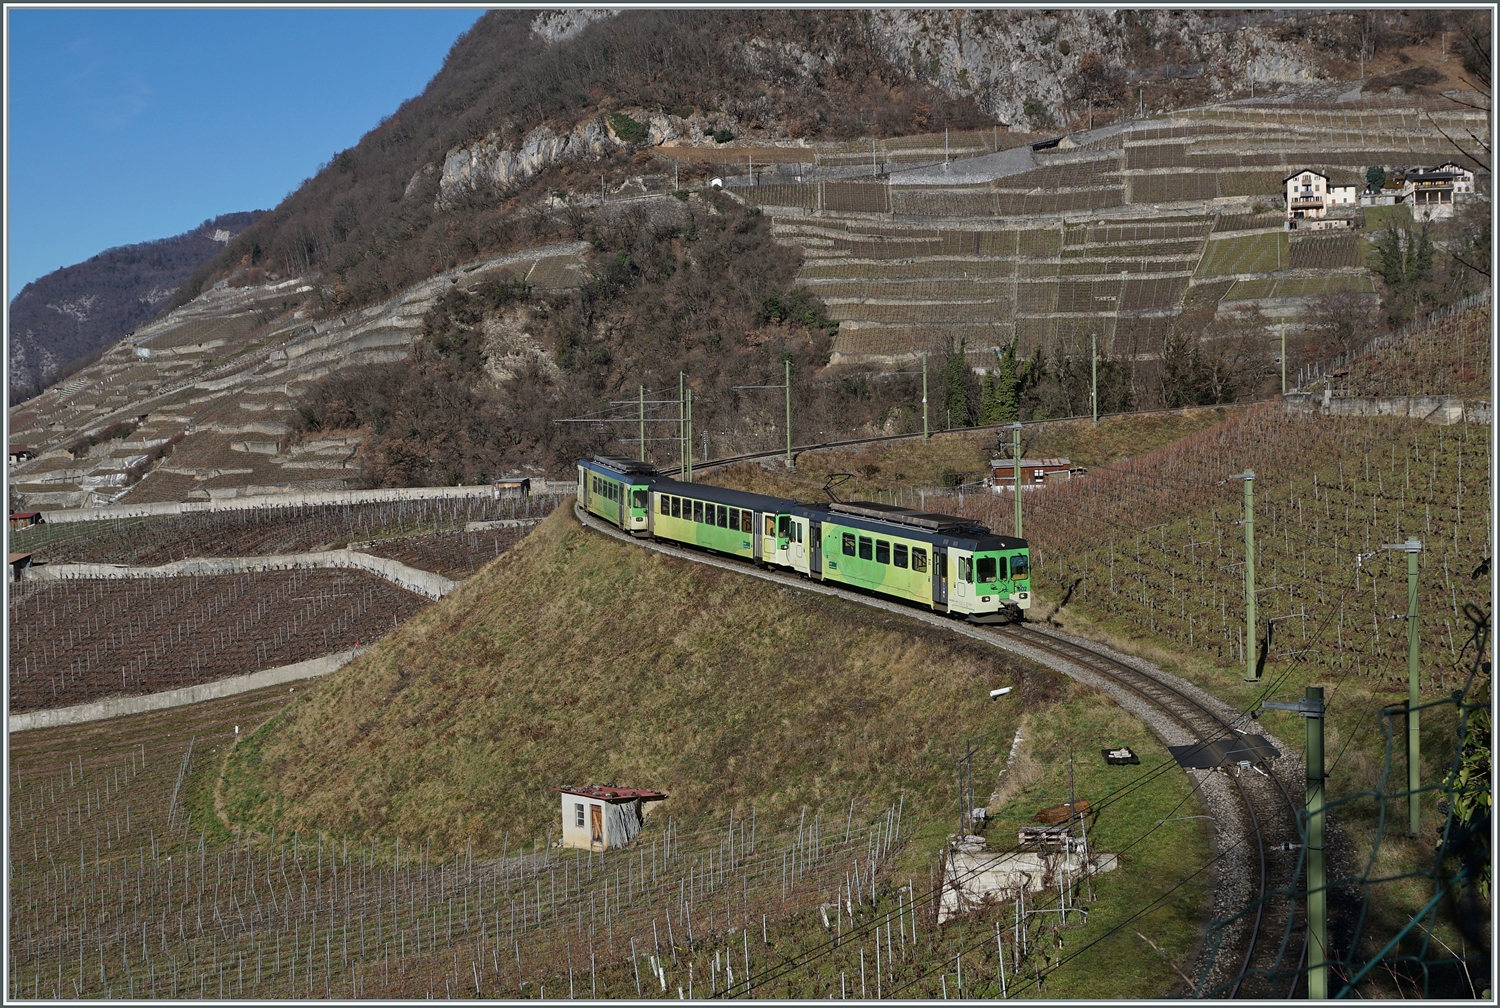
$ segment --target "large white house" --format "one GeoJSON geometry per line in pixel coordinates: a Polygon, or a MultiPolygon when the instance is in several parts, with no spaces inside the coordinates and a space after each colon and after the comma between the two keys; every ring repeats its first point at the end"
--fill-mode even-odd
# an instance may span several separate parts
{"type": "Polygon", "coordinates": [[[1284,180],[1286,192],[1286,214],[1288,220],[1323,218],[1329,210],[1346,207],[1352,208],[1358,205],[1359,187],[1355,185],[1332,186],[1328,176],[1314,169],[1306,168],[1286,176],[1284,180]]]}

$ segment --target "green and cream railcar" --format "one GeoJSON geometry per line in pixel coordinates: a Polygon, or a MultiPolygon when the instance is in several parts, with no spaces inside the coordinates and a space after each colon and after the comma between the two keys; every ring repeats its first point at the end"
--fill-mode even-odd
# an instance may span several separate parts
{"type": "Polygon", "coordinates": [[[1025,539],[996,535],[972,520],[871,502],[806,505],[787,499],[662,478],[642,463],[603,456],[579,462],[579,500],[587,510],[637,535],[649,535],[803,573],[812,578],[837,582],[985,623],[1022,619],[1031,605],[1029,551],[1025,539]]]}
{"type": "Polygon", "coordinates": [[[804,522],[808,540],[815,545],[808,551],[806,565],[792,565],[813,576],[904,599],[978,622],[998,622],[1022,618],[1031,605],[1029,553],[1025,539],[993,535],[990,530],[966,518],[928,513],[872,502],[853,502],[795,508],[792,513],[794,534],[804,522]]]}
{"type": "Polygon", "coordinates": [[[650,532],[656,537],[701,547],[747,559],[791,567],[791,536],[789,510],[797,505],[794,501],[706,485],[658,479],[651,487],[650,532]]]}
{"type": "Polygon", "coordinates": [[[655,468],[634,460],[604,456],[596,456],[592,459],[578,461],[578,500],[585,510],[607,520],[624,530],[642,536],[649,534],[649,488],[656,481],[655,468]]]}

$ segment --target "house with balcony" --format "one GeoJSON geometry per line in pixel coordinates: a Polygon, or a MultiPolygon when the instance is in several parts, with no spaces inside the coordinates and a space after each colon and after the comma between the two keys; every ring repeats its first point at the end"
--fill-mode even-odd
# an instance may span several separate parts
{"type": "Polygon", "coordinates": [[[1284,177],[1287,220],[1293,222],[1306,219],[1321,219],[1327,217],[1330,211],[1356,208],[1359,202],[1359,187],[1355,185],[1332,185],[1329,176],[1315,169],[1305,168],[1284,177]]]}
{"type": "Polygon", "coordinates": [[[1414,219],[1442,219],[1452,216],[1456,196],[1474,193],[1474,172],[1450,161],[1435,167],[1409,169],[1405,174],[1399,200],[1410,206],[1414,219]]]}

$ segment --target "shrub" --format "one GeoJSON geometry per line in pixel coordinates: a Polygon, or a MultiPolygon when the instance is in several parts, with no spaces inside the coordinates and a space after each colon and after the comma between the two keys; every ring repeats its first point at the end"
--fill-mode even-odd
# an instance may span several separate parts
{"type": "Polygon", "coordinates": [[[649,135],[649,128],[647,124],[635,120],[631,117],[623,113],[612,113],[608,118],[608,122],[611,129],[620,140],[626,143],[635,143],[645,140],[649,135]]]}

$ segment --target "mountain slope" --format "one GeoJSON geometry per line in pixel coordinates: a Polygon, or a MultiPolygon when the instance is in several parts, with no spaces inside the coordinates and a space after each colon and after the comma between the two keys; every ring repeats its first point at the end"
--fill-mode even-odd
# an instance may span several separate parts
{"type": "Polygon", "coordinates": [[[159,313],[194,270],[217,255],[235,237],[265,212],[259,210],[220,215],[185,233],[168,238],[109,249],[81,263],[59,269],[27,284],[10,304],[9,373],[13,399],[34,395],[61,376],[57,370],[98,352],[159,313]]]}

